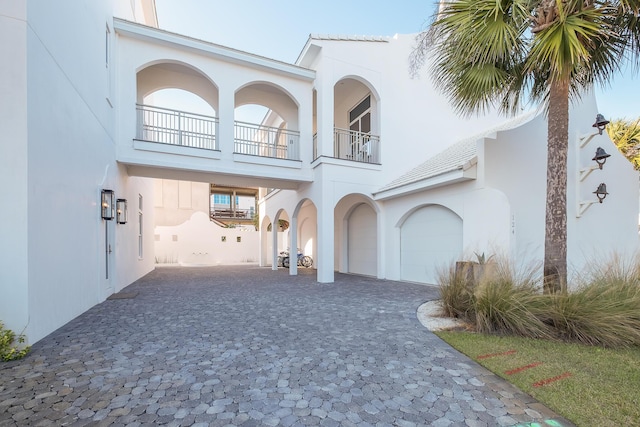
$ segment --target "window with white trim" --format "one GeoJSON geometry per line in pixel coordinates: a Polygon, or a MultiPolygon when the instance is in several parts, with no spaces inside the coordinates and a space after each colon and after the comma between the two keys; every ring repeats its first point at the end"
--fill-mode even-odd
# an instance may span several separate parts
{"type": "Polygon", "coordinates": [[[362,132],[367,134],[371,132],[371,95],[367,95],[362,101],[351,110],[349,112],[349,129],[352,131],[362,132]]]}

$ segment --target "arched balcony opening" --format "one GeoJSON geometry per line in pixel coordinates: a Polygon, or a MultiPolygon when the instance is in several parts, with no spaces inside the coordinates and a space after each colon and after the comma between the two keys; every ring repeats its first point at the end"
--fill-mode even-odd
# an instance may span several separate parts
{"type": "Polygon", "coordinates": [[[288,94],[278,87],[265,83],[253,83],[242,88],[235,93],[235,114],[234,149],[235,153],[294,160],[300,160],[299,149],[300,133],[298,129],[298,105],[288,94]]]}
{"type": "Polygon", "coordinates": [[[218,120],[216,112],[218,105],[218,89],[206,76],[189,66],[179,63],[159,63],[146,67],[137,73],[137,126],[136,139],[150,142],[211,150],[218,150],[217,132],[218,128],[218,120]]]}
{"type": "Polygon", "coordinates": [[[342,159],[360,162],[377,164],[381,164],[380,147],[378,101],[377,97],[370,87],[356,78],[342,78],[334,87],[334,157],[342,159]]]}

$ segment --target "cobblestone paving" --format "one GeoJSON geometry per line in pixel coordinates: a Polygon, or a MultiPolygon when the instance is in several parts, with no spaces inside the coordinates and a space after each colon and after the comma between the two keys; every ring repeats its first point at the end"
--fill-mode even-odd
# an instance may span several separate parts
{"type": "Polygon", "coordinates": [[[456,351],[419,324],[415,311],[422,302],[437,298],[436,288],[337,274],[335,284],[316,284],[314,270],[300,269],[297,277],[282,269],[276,272],[255,266],[197,268],[161,267],[122,291],[139,294],[132,299],[106,300],[34,345],[27,359],[0,364],[0,426],[96,425],[251,426],[419,426],[507,426],[554,418],[564,426],[572,425],[456,351]]]}

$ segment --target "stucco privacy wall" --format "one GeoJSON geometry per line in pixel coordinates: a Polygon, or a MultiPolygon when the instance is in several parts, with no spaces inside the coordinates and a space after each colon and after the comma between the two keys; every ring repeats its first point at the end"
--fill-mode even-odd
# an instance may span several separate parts
{"type": "Polygon", "coordinates": [[[176,226],[155,226],[155,256],[158,263],[175,263],[183,265],[217,265],[247,263],[257,263],[259,254],[259,232],[254,230],[246,230],[238,228],[224,228],[210,221],[208,215],[202,212],[195,212],[188,221],[176,226]]]}
{"type": "Polygon", "coordinates": [[[154,180],[154,217],[156,226],[174,226],[179,225],[191,219],[192,215],[196,212],[201,212],[208,217],[210,208],[209,202],[210,194],[210,184],[197,182],[156,179],[154,180]]]}
{"type": "MultiPolygon", "coordinates": [[[[570,111],[567,198],[568,265],[572,275],[581,273],[587,264],[601,265],[612,257],[615,252],[630,257],[638,247],[638,175],[631,165],[617,149],[605,132],[601,135],[591,126],[598,111],[593,93],[586,93],[579,103],[572,104],[570,111]],[[597,147],[603,147],[610,155],[602,170],[594,170],[582,183],[578,178],[579,170],[597,165],[592,159],[597,147]],[[592,204],[581,216],[577,216],[579,202],[598,200],[593,193],[601,182],[606,183],[609,194],[602,204],[592,204]],[[583,148],[579,148],[580,136],[594,135],[583,148]]],[[[488,138],[484,139],[484,150],[480,150],[485,165],[483,169],[485,185],[499,190],[506,195],[511,205],[511,248],[510,255],[519,259],[541,260],[544,255],[544,245],[546,193],[546,118],[541,114],[529,122],[515,129],[499,132],[495,139],[488,138]]]]}
{"type": "Polygon", "coordinates": [[[119,168],[115,160],[114,129],[113,56],[106,52],[105,39],[113,44],[112,3],[107,1],[77,4],[33,0],[26,2],[1,2],[0,7],[1,31],[8,31],[0,39],[3,58],[1,85],[9,91],[2,96],[2,120],[12,119],[11,155],[2,156],[2,199],[11,198],[17,209],[11,211],[22,217],[3,220],[2,283],[0,318],[12,329],[26,334],[29,342],[33,343],[147,272],[153,268],[153,257],[138,257],[138,233],[124,231],[137,226],[137,198],[139,194],[150,203],[142,207],[146,215],[143,227],[143,243],[150,251],[153,243],[151,189],[144,180],[128,177],[124,168],[119,168]],[[100,189],[115,190],[116,197],[126,197],[133,212],[131,224],[116,226],[115,221],[103,222],[100,216],[100,189]],[[9,108],[13,113],[5,114],[4,108],[9,108]],[[4,161],[13,163],[5,168],[4,161]],[[11,228],[5,235],[4,227],[11,228]]]}
{"type": "Polygon", "coordinates": [[[568,220],[568,248],[570,268],[577,274],[587,270],[589,265],[601,266],[605,262],[609,262],[615,252],[630,261],[638,254],[640,240],[638,234],[638,208],[640,195],[638,191],[638,172],[634,170],[630,162],[621,154],[605,132],[590,139],[583,147],[579,148],[579,138],[598,133],[591,125],[595,120],[595,116],[598,112],[595,96],[591,94],[580,103],[573,106],[569,132],[569,143],[568,220]],[[592,159],[598,147],[604,148],[611,156],[607,160],[602,170],[595,170],[581,183],[578,178],[579,170],[596,165],[592,159]],[[602,204],[593,204],[578,218],[578,202],[596,201],[595,191],[600,183],[606,183],[609,194],[602,204]]]}
{"type": "Polygon", "coordinates": [[[0,128],[3,132],[0,136],[0,191],[3,201],[3,209],[0,209],[0,234],[2,241],[0,248],[0,319],[9,328],[15,331],[21,331],[28,325],[28,225],[27,216],[28,208],[27,81],[27,43],[26,2],[8,1],[0,1],[0,58],[4,58],[0,67],[0,128]]]}

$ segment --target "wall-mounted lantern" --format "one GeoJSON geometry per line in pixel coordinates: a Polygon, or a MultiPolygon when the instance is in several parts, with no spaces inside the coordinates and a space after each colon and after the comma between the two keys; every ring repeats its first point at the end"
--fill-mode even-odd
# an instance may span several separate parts
{"type": "Polygon", "coordinates": [[[605,119],[602,114],[597,114],[595,123],[591,126],[597,128],[598,132],[596,133],[589,133],[581,135],[578,138],[579,148],[583,148],[588,144],[591,139],[597,135],[602,135],[602,133],[605,129],[607,124],[609,124],[609,121],[605,119]]]}
{"type": "Polygon", "coordinates": [[[578,204],[578,208],[577,217],[581,217],[591,205],[599,203],[603,203],[603,201],[609,193],[607,192],[606,183],[601,183],[593,193],[597,196],[597,201],[591,200],[587,201],[583,201],[578,204]]]}
{"type": "Polygon", "coordinates": [[[591,126],[597,128],[600,136],[602,133],[606,126],[609,122],[610,121],[606,120],[602,114],[597,114],[595,123],[591,126]]]}
{"type": "Polygon", "coordinates": [[[116,204],[116,220],[118,224],[126,224],[128,219],[127,199],[117,199],[116,204]]]}
{"type": "Polygon", "coordinates": [[[603,149],[604,148],[598,147],[596,151],[595,155],[592,160],[595,161],[598,165],[599,169],[603,169],[603,165],[606,163],[606,159],[611,156],[603,149]]]}
{"type": "Polygon", "coordinates": [[[102,219],[107,220],[112,220],[115,215],[115,199],[114,201],[115,196],[113,190],[107,190],[103,189],[101,192],[101,215],[102,219]]]}
{"type": "Polygon", "coordinates": [[[598,187],[593,193],[597,196],[599,203],[602,203],[603,201],[609,193],[607,192],[606,185],[605,183],[601,183],[598,187]]]}
{"type": "Polygon", "coordinates": [[[609,121],[605,119],[603,115],[598,113],[595,122],[592,127],[597,128],[598,132],[589,134],[579,135],[576,142],[577,151],[575,156],[577,169],[576,196],[577,208],[576,217],[581,217],[592,204],[603,202],[607,195],[606,187],[606,183],[601,183],[593,194],[597,196],[597,201],[581,201],[581,188],[580,183],[584,181],[594,171],[599,169],[602,170],[607,158],[611,156],[602,147],[598,147],[592,160],[596,162],[596,165],[591,165],[587,167],[582,167],[581,160],[580,149],[584,148],[596,135],[602,135],[609,121]]]}

